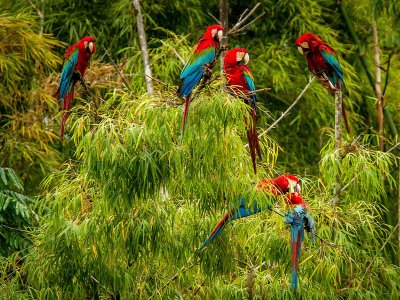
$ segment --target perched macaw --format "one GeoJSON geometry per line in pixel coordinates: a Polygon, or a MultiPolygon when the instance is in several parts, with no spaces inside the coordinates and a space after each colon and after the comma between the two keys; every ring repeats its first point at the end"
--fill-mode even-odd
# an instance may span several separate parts
{"type": "Polygon", "coordinates": [[[207,67],[213,62],[222,39],[224,28],[219,25],[212,25],[207,28],[205,33],[201,39],[196,43],[193,50],[195,52],[183,69],[180,75],[182,82],[178,91],[179,97],[184,98],[185,102],[184,115],[182,124],[181,143],[184,135],[189,106],[191,99],[191,94],[196,85],[199,83],[207,67]]]}
{"type": "MultiPolygon", "coordinates": [[[[317,35],[310,33],[305,33],[296,40],[296,45],[300,53],[306,56],[306,59],[309,70],[316,76],[323,85],[331,94],[335,94],[336,91],[341,89],[344,84],[343,72],[336,53],[332,48],[321,40],[317,35]]],[[[350,131],[344,104],[342,102],[342,112],[347,132],[351,132],[350,131]]]]}
{"type": "MultiPolygon", "coordinates": [[[[299,193],[301,189],[299,183],[298,179],[295,175],[285,174],[273,179],[264,179],[257,184],[256,188],[269,194],[273,195],[277,197],[281,195],[286,195],[286,199],[287,198],[291,199],[291,195],[294,193],[299,193]]],[[[253,201],[252,205],[249,207],[245,198],[241,195],[241,202],[239,208],[233,208],[220,220],[211,233],[203,243],[196,251],[197,254],[208,245],[212,240],[218,236],[228,222],[238,219],[247,217],[251,215],[256,214],[262,211],[262,210],[257,201],[253,201]]]]}
{"type": "Polygon", "coordinates": [[[91,57],[96,50],[95,45],[95,39],[91,36],[87,36],[79,41],[79,42],[69,47],[66,51],[64,58],[60,79],[60,85],[54,97],[58,99],[62,102],[62,108],[64,111],[61,121],[61,131],[60,140],[63,141],[64,135],[65,124],[69,114],[67,111],[71,108],[74,98],[74,87],[77,81],[83,82],[83,79],[91,57]]]}
{"type": "Polygon", "coordinates": [[[284,216],[284,221],[291,226],[291,237],[292,259],[292,281],[291,286],[295,291],[298,287],[298,262],[300,257],[301,251],[301,245],[304,239],[304,229],[312,233],[312,241],[314,244],[314,235],[315,223],[311,215],[308,203],[304,201],[299,193],[296,192],[290,195],[292,196],[285,198],[288,209],[284,216]]]}
{"type": "Polygon", "coordinates": [[[248,94],[255,90],[254,78],[250,69],[247,65],[249,61],[249,55],[247,50],[243,48],[234,48],[226,53],[224,60],[224,70],[226,74],[227,85],[231,88],[234,93],[241,95],[247,99],[251,107],[251,120],[249,125],[248,123],[247,136],[254,171],[256,174],[256,156],[257,154],[261,160],[261,154],[258,137],[256,122],[256,105],[257,99],[255,94],[248,94]]]}

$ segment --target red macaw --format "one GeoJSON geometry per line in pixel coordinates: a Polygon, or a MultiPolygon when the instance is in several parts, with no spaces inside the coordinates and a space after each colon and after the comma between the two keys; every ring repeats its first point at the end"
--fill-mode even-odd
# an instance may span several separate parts
{"type": "Polygon", "coordinates": [[[304,229],[305,229],[312,234],[312,238],[313,244],[315,239],[314,234],[315,223],[312,217],[308,204],[304,201],[299,193],[296,192],[285,198],[288,209],[284,216],[285,223],[289,224],[291,228],[291,237],[292,259],[292,281],[291,286],[295,291],[298,287],[298,262],[300,257],[301,251],[301,245],[304,239],[304,229]]]}
{"type": "Polygon", "coordinates": [[[247,50],[243,48],[234,48],[226,53],[224,60],[224,70],[226,74],[227,84],[232,90],[235,93],[246,97],[251,107],[251,120],[247,130],[247,137],[254,171],[256,174],[256,156],[257,154],[261,160],[261,154],[258,137],[256,122],[256,105],[257,99],[255,93],[248,95],[255,90],[254,78],[250,69],[247,65],[249,61],[249,55],[247,50]]]}
{"type": "Polygon", "coordinates": [[[58,99],[62,102],[62,109],[65,111],[62,116],[61,123],[61,131],[60,140],[63,141],[65,124],[69,114],[67,111],[71,108],[74,98],[74,86],[78,80],[82,82],[91,57],[96,50],[95,45],[95,39],[91,36],[87,36],[79,41],[79,42],[69,47],[66,51],[64,58],[60,79],[60,85],[54,97],[58,99]]]}
{"type": "MultiPolygon", "coordinates": [[[[297,177],[293,175],[289,174],[285,174],[273,179],[264,179],[257,184],[256,188],[268,194],[272,194],[276,197],[283,195],[286,195],[286,202],[291,201],[296,202],[298,198],[293,198],[292,200],[292,195],[299,195],[301,188],[297,177]]],[[[241,202],[239,208],[233,208],[220,220],[211,233],[203,243],[196,251],[197,254],[208,245],[212,240],[218,236],[228,222],[238,219],[247,217],[251,215],[256,214],[263,210],[255,200],[250,207],[248,206],[245,198],[241,195],[241,202]]]]}
{"type": "MultiPolygon", "coordinates": [[[[344,84],[343,72],[336,53],[332,48],[321,40],[317,35],[310,33],[305,33],[296,40],[296,45],[300,53],[306,56],[306,59],[309,70],[316,76],[323,85],[331,94],[335,94],[336,91],[341,89],[344,84]]],[[[347,132],[351,133],[350,130],[344,105],[342,102],[342,112],[347,132]]]]}
{"type": "Polygon", "coordinates": [[[183,139],[185,129],[189,106],[191,99],[191,94],[196,85],[198,84],[203,76],[205,69],[211,64],[215,57],[221,41],[222,39],[224,28],[219,25],[212,25],[207,28],[205,33],[201,39],[194,45],[194,53],[193,55],[183,69],[180,75],[182,82],[178,91],[179,97],[186,99],[182,124],[181,143],[183,139]]]}

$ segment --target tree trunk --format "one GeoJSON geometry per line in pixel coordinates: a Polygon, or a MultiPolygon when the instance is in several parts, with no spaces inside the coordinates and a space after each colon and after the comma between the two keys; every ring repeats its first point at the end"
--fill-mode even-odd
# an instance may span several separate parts
{"type": "Polygon", "coordinates": [[[378,128],[379,136],[379,147],[382,152],[384,150],[383,131],[384,120],[383,109],[383,104],[381,84],[381,75],[380,62],[380,58],[377,27],[375,19],[372,19],[372,29],[374,48],[374,54],[375,72],[376,76],[375,81],[375,94],[377,99],[377,103],[376,107],[377,111],[378,128]]]}
{"type": "Polygon", "coordinates": [[[341,186],[340,183],[340,151],[342,144],[342,107],[343,95],[341,91],[336,91],[335,94],[335,150],[336,162],[338,169],[336,176],[336,180],[334,190],[334,199],[333,201],[334,205],[338,205],[340,201],[339,197],[340,197],[341,186]]]}
{"type": "MultiPolygon", "coordinates": [[[[356,44],[358,49],[360,61],[361,61],[364,71],[365,71],[371,86],[375,93],[375,86],[372,73],[368,67],[368,63],[365,56],[365,51],[357,34],[352,22],[350,18],[347,14],[347,12],[342,2],[343,1],[339,1],[339,6],[345,23],[349,33],[351,37],[356,44]]],[[[390,111],[384,109],[385,116],[388,121],[390,131],[393,137],[396,137],[398,134],[397,128],[395,127],[390,111]]]]}
{"type": "MultiPolygon", "coordinates": [[[[221,26],[225,27],[224,28],[223,38],[221,43],[221,47],[225,45],[228,45],[228,40],[227,36],[228,30],[228,0],[220,0],[220,18],[221,26]]],[[[223,64],[223,55],[221,55],[220,60],[220,66],[221,74],[221,78],[225,78],[224,77],[223,71],[224,73],[223,64]]]]}
{"type": "Polygon", "coordinates": [[[137,25],[141,50],[143,59],[146,84],[147,88],[147,92],[150,94],[153,94],[153,87],[152,78],[149,60],[147,44],[143,21],[140,4],[139,1],[141,0],[133,0],[133,4],[136,16],[137,25]]]}

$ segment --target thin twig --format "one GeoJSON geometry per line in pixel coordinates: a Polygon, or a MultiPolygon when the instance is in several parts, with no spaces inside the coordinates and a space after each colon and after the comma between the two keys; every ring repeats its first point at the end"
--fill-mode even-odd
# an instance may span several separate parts
{"type": "Polygon", "coordinates": [[[206,13],[211,16],[214,20],[215,21],[220,25],[221,25],[221,22],[213,15],[209,12],[206,13]]]}
{"type": "Polygon", "coordinates": [[[119,75],[123,80],[126,86],[130,91],[131,89],[126,79],[120,71],[118,67],[114,61],[111,55],[105,47],[103,44],[103,48],[105,52],[105,53],[109,58],[112,64],[119,75]]]}
{"type": "Polygon", "coordinates": [[[144,75],[159,83],[165,85],[163,86],[168,86],[168,84],[160,80],[150,76],[144,73],[143,72],[144,75]]]}
{"type": "Polygon", "coordinates": [[[263,89],[259,89],[252,91],[250,91],[246,94],[248,95],[252,95],[257,93],[260,92],[271,90],[271,88],[261,88],[263,89]]]}
{"type": "Polygon", "coordinates": [[[259,137],[263,136],[276,126],[290,111],[298,102],[301,98],[305,92],[309,87],[315,78],[315,76],[313,76],[309,81],[308,83],[299,95],[295,100],[283,114],[268,128],[259,135],[259,137]]]}
{"type": "Polygon", "coordinates": [[[183,65],[184,65],[185,67],[186,63],[184,60],[175,49],[176,48],[172,48],[172,49],[174,53],[178,58],[183,65]]]}
{"type": "Polygon", "coordinates": [[[229,32],[229,34],[231,34],[233,33],[242,26],[242,25],[256,10],[261,4],[259,1],[248,14],[236,23],[229,32]]]}
{"type": "Polygon", "coordinates": [[[374,257],[371,261],[365,272],[362,277],[358,285],[355,290],[358,291],[360,288],[363,280],[366,275],[367,275],[371,268],[373,263],[379,254],[380,253],[381,253],[387,243],[390,239],[392,235],[396,230],[400,223],[400,221],[399,221],[390,234],[382,246],[379,251],[377,251],[374,257]]]}
{"type": "Polygon", "coordinates": [[[250,22],[242,27],[234,31],[230,31],[229,33],[232,34],[236,34],[243,31],[253,24],[259,19],[267,13],[264,12],[262,13],[250,22]]]}

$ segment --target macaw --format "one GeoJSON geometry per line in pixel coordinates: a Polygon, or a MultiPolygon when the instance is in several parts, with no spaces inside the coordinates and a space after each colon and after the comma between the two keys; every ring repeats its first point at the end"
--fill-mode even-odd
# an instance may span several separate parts
{"type": "Polygon", "coordinates": [[[77,81],[81,81],[84,85],[83,79],[91,57],[96,50],[95,45],[95,41],[92,36],[88,36],[68,48],[64,56],[63,64],[60,79],[60,85],[54,97],[58,99],[62,102],[62,108],[64,111],[61,121],[61,128],[60,141],[62,142],[64,138],[64,134],[65,124],[69,114],[67,111],[72,107],[74,96],[74,87],[77,81]]]}
{"type": "MultiPolygon", "coordinates": [[[[305,33],[296,40],[296,45],[300,53],[306,56],[307,65],[311,73],[313,73],[327,90],[332,94],[341,89],[344,84],[343,72],[336,53],[332,48],[321,40],[317,35],[310,33],[305,33]]],[[[351,133],[344,104],[342,102],[342,113],[347,132],[351,133]]]]}
{"type": "Polygon", "coordinates": [[[254,78],[250,69],[247,65],[249,61],[249,55],[247,50],[243,48],[234,48],[226,53],[224,60],[224,70],[226,74],[227,85],[231,88],[234,93],[241,95],[246,98],[251,107],[251,120],[249,125],[248,123],[247,136],[254,173],[256,173],[256,156],[257,154],[261,160],[261,154],[258,137],[256,122],[256,106],[257,99],[255,94],[248,94],[255,90],[254,78]]]}
{"type": "MultiPolygon", "coordinates": [[[[292,193],[299,193],[301,189],[298,178],[296,176],[289,174],[285,174],[273,179],[264,179],[255,186],[259,190],[277,197],[281,195],[285,195],[290,198],[292,193]]],[[[239,208],[233,208],[220,220],[211,233],[203,243],[196,251],[197,254],[203,249],[214,239],[218,236],[228,222],[238,219],[247,217],[251,215],[256,214],[262,211],[262,209],[257,202],[258,201],[253,201],[250,207],[249,207],[245,198],[241,195],[241,200],[239,208]]]]}
{"type": "Polygon", "coordinates": [[[297,290],[298,286],[298,262],[300,257],[301,251],[301,245],[304,239],[304,229],[305,229],[312,234],[312,241],[314,244],[315,238],[314,232],[315,228],[315,223],[312,217],[308,204],[304,201],[299,193],[296,192],[290,195],[292,196],[285,198],[288,209],[284,216],[284,222],[290,225],[291,229],[291,238],[292,260],[292,280],[291,285],[292,289],[297,290]]]}
{"type": "Polygon", "coordinates": [[[213,61],[217,54],[217,50],[222,40],[224,28],[219,25],[212,25],[207,28],[203,36],[195,45],[193,49],[194,53],[183,69],[180,75],[182,82],[178,90],[179,97],[185,99],[185,105],[182,126],[182,131],[180,141],[182,143],[185,129],[189,106],[191,99],[191,94],[196,85],[199,83],[205,71],[213,61]]]}

